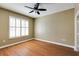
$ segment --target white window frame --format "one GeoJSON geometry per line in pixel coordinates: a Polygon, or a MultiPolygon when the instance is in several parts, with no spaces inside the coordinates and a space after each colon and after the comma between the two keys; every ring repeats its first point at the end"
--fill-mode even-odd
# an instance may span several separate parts
{"type": "Polygon", "coordinates": [[[19,17],[9,16],[9,38],[17,38],[17,37],[28,36],[29,35],[29,21],[25,19],[22,18],[18,18],[19,17]],[[11,20],[10,20],[11,18],[14,18],[15,19],[15,26],[11,26],[10,22],[11,20]],[[14,37],[11,37],[11,30],[12,28],[15,28],[15,30],[14,30],[15,34],[14,34],[14,37]],[[17,19],[19,19],[20,20],[20,27],[18,27],[16,26],[16,21],[17,21],[17,19]],[[16,36],[17,33],[16,31],[17,28],[19,28],[20,30],[19,32],[20,32],[19,36],[16,36]],[[22,27],[22,21],[25,21],[25,26],[27,26],[27,27],[22,27]],[[24,33],[26,34],[22,35],[22,28],[25,28],[25,32],[24,33]],[[26,25],[26,22],[27,22],[27,25],[26,25]],[[27,25],[28,25],[28,26],[27,25]],[[27,32],[26,32],[27,31],[27,32]]]}

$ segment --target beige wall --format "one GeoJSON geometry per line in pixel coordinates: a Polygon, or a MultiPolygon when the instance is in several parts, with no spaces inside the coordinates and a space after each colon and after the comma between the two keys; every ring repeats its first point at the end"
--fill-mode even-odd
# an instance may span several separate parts
{"type": "Polygon", "coordinates": [[[61,43],[73,46],[74,44],[74,9],[69,9],[71,10],[67,10],[57,13],[42,17],[36,19],[35,22],[35,37],[41,39],[50,41],[55,42],[61,43]]]}
{"type": "Polygon", "coordinates": [[[75,7],[75,15],[79,10],[79,3],[76,3],[74,7],[75,7]]]}
{"type": "Polygon", "coordinates": [[[13,43],[24,40],[28,39],[33,37],[33,31],[34,33],[33,28],[34,28],[33,25],[33,19],[32,18],[21,15],[10,11],[2,9],[1,7],[0,9],[0,46],[1,46],[13,43]],[[14,16],[24,18],[29,20],[29,36],[21,37],[22,38],[9,39],[9,16],[14,16]],[[3,42],[4,39],[6,42],[3,42]]]}

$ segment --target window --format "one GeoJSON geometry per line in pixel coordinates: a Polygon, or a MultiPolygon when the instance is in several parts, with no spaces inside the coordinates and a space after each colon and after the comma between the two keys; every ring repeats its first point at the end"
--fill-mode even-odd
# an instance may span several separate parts
{"type": "Polygon", "coordinates": [[[9,19],[9,37],[11,38],[23,36],[29,35],[28,29],[29,31],[29,25],[27,20],[23,19],[10,16],[9,19]]]}

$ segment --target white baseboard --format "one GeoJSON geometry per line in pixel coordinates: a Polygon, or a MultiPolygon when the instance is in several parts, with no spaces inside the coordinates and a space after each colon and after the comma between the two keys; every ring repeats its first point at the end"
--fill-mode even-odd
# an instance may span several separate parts
{"type": "Polygon", "coordinates": [[[46,42],[49,42],[50,43],[59,45],[71,48],[74,48],[74,46],[69,45],[56,42],[52,42],[47,40],[44,40],[37,38],[34,39],[46,42]]]}
{"type": "Polygon", "coordinates": [[[21,43],[31,40],[33,40],[31,39],[33,38],[29,39],[18,42],[6,45],[0,47],[0,49],[4,48],[15,45],[21,43]]]}
{"type": "MultiPolygon", "coordinates": [[[[52,42],[47,40],[44,40],[36,38],[32,38],[30,39],[29,39],[22,41],[10,44],[6,45],[0,47],[0,49],[4,48],[15,45],[21,43],[31,40],[35,39],[36,40],[47,42],[54,44],[55,44],[67,47],[72,48],[74,48],[74,46],[71,46],[69,45],[56,42],[52,42]]],[[[76,51],[77,51],[79,50],[73,49],[76,51]]]]}
{"type": "Polygon", "coordinates": [[[79,52],[79,46],[77,47],[75,47],[74,50],[79,52]]]}

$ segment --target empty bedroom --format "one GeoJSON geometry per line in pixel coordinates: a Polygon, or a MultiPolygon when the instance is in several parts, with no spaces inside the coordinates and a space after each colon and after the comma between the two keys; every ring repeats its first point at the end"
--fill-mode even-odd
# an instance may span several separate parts
{"type": "Polygon", "coordinates": [[[78,35],[79,35],[78,31],[79,32],[78,28],[79,26],[78,27],[79,19],[78,21],[79,13],[79,8],[79,4],[69,3],[0,3],[0,56],[78,56],[79,54],[79,47],[78,43],[79,45],[79,40],[78,35]]]}

